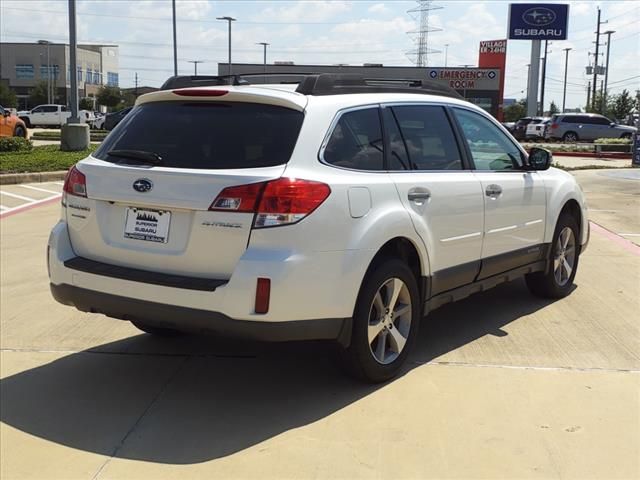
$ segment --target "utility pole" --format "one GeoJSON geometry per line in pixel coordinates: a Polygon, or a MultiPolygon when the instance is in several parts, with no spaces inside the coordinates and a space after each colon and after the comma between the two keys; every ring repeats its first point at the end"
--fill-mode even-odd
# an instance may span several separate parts
{"type": "Polygon", "coordinates": [[[603,105],[602,114],[606,116],[607,110],[608,84],[609,62],[610,47],[611,39],[611,35],[616,32],[609,30],[603,33],[607,35],[607,45],[605,71],[604,90],[603,105]]]}
{"type": "Polygon", "coordinates": [[[568,59],[569,51],[573,49],[571,48],[567,48],[563,49],[565,52],[565,62],[564,81],[563,92],[562,113],[566,112],[565,111],[566,105],[566,95],[567,79],[568,59]]]}
{"type": "Polygon", "coordinates": [[[592,107],[594,111],[596,108],[596,94],[597,84],[598,62],[600,34],[600,25],[607,22],[601,22],[601,11],[598,7],[597,22],[596,40],[594,68],[593,74],[592,89],[592,107]]]}
{"type": "Polygon", "coordinates": [[[589,81],[587,89],[587,97],[586,106],[585,110],[589,107],[590,103],[591,85],[591,81],[589,81]]]}
{"type": "MultiPolygon", "coordinates": [[[[527,86],[525,91],[528,93],[529,89],[529,83],[530,69],[531,65],[529,64],[527,64],[527,69],[528,67],[527,74],[527,86]]],[[[528,98],[527,100],[527,109],[528,107],[528,98]]]]}
{"type": "Polygon", "coordinates": [[[134,95],[136,99],[138,96],[138,75],[136,71],[135,73],[135,84],[134,95]]]}
{"type": "Polygon", "coordinates": [[[194,75],[196,76],[198,75],[197,70],[197,65],[200,63],[204,63],[204,61],[198,60],[191,60],[193,61],[188,61],[188,63],[193,63],[194,65],[194,75]]]}
{"type": "Polygon", "coordinates": [[[174,72],[174,76],[178,76],[177,47],[177,43],[176,20],[176,5],[175,0],[172,0],[172,12],[173,34],[173,48],[174,72]]]}
{"type": "Polygon", "coordinates": [[[449,44],[444,44],[445,50],[444,68],[447,68],[448,52],[448,50],[449,44]]]}
{"type": "Polygon", "coordinates": [[[46,45],[47,49],[47,103],[52,104],[51,85],[51,76],[50,53],[50,46],[51,42],[44,40],[38,40],[38,44],[42,45],[46,45]]]}
{"type": "MultiPolygon", "coordinates": [[[[217,17],[217,20],[223,20],[228,22],[228,75],[231,76],[232,74],[232,59],[231,48],[232,42],[231,25],[233,21],[236,21],[236,19],[228,16],[222,17],[217,17]]],[[[233,84],[233,81],[230,77],[230,84],[233,84]]]]}
{"type": "Polygon", "coordinates": [[[77,41],[76,18],[76,0],[69,0],[68,4],[69,4],[68,12],[69,18],[70,60],[70,65],[72,73],[70,80],[70,103],[71,115],[67,122],[69,124],[79,124],[80,121],[78,113],[79,107],[77,69],[77,41]]]}
{"type": "Polygon", "coordinates": [[[541,95],[539,113],[540,117],[544,115],[544,98],[545,94],[546,72],[547,59],[548,53],[548,40],[545,40],[545,55],[543,59],[542,73],[541,88],[541,95]]]}
{"type": "Polygon", "coordinates": [[[267,62],[267,46],[271,45],[270,44],[265,42],[259,42],[255,44],[258,45],[262,45],[263,47],[263,73],[266,75],[263,79],[263,83],[266,83],[267,62]]]}

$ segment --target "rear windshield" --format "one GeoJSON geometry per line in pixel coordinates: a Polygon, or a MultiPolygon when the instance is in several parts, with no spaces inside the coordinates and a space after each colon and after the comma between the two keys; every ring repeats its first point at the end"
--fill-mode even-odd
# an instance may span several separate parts
{"type": "Polygon", "coordinates": [[[227,169],[264,167],[280,165],[288,162],[296,142],[304,117],[303,113],[283,107],[250,103],[228,102],[158,102],[145,104],[136,107],[119,123],[94,154],[96,158],[116,163],[137,164],[135,159],[126,158],[107,153],[114,150],[128,150],[151,152],[161,158],[161,166],[180,168],[203,169],[227,169]]]}

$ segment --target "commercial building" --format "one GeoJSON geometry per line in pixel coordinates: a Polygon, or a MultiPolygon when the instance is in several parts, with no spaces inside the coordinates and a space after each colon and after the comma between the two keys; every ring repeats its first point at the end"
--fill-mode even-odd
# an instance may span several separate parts
{"type": "MultiPolygon", "coordinates": [[[[265,68],[264,64],[232,64],[232,73],[237,74],[246,74],[250,73],[259,74],[265,72],[269,74],[298,74],[331,73],[360,74],[366,78],[388,80],[394,79],[411,80],[419,80],[428,79],[450,87],[470,101],[497,117],[501,106],[501,79],[503,70],[499,68],[458,67],[454,68],[385,66],[378,64],[367,64],[359,66],[351,65],[295,65],[290,62],[272,64],[267,64],[265,68]]],[[[218,63],[218,75],[225,75],[229,73],[228,63],[218,63]]],[[[273,82],[292,80],[284,76],[282,77],[270,77],[268,81],[273,82]]],[[[261,82],[260,76],[252,81],[261,82]]]]}
{"type": "MultiPolygon", "coordinates": [[[[34,107],[27,104],[30,91],[39,81],[53,81],[53,103],[68,104],[70,96],[70,52],[69,45],[57,43],[0,43],[0,81],[6,84],[15,91],[19,100],[19,108],[34,107]]],[[[119,58],[117,45],[95,45],[81,44],[77,50],[77,78],[80,98],[94,97],[103,85],[119,86],[119,58]]]]}

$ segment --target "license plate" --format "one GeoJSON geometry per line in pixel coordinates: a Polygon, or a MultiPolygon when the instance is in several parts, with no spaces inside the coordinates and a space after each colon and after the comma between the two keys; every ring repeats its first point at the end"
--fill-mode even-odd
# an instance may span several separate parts
{"type": "Polygon", "coordinates": [[[141,209],[133,207],[127,207],[126,214],[124,237],[128,238],[159,243],[167,243],[171,216],[171,212],[167,211],[141,209]]]}

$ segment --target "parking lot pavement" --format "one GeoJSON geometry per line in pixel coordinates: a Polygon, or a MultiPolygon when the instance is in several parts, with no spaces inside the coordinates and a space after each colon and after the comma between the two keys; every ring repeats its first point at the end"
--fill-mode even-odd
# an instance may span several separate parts
{"type": "Polygon", "coordinates": [[[553,302],[531,297],[520,280],[439,309],[422,322],[417,348],[401,377],[378,387],[356,383],[341,374],[326,343],[256,344],[190,336],[159,340],[141,334],[128,323],[87,314],[54,303],[48,290],[44,250],[49,230],[57,220],[59,205],[47,205],[2,219],[0,231],[0,478],[130,479],[189,478],[640,478],[640,349],[640,256],[637,250],[624,248],[600,230],[593,230],[589,247],[581,258],[575,289],[568,298],[553,302]]]}
{"type": "Polygon", "coordinates": [[[59,199],[61,194],[63,182],[61,181],[42,183],[0,185],[0,218],[18,213],[40,204],[54,202],[59,199]]]}
{"type": "Polygon", "coordinates": [[[589,212],[590,219],[602,226],[636,244],[640,246],[640,169],[635,168],[631,169],[601,170],[585,170],[572,172],[580,184],[588,200],[589,212]]]}

